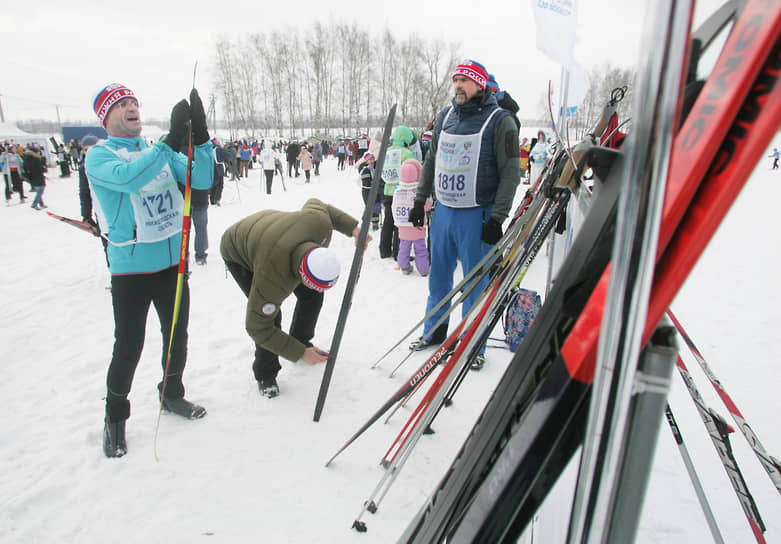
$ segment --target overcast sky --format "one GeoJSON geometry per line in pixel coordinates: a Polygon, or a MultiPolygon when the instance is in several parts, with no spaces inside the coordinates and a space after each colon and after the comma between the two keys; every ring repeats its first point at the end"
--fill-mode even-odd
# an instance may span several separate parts
{"type": "MultiPolygon", "coordinates": [[[[187,96],[192,83],[193,65],[198,62],[196,85],[204,99],[214,90],[214,46],[218,37],[239,38],[255,32],[290,29],[311,30],[313,22],[356,23],[376,37],[386,25],[400,40],[413,33],[460,44],[462,56],[480,60],[521,105],[521,115],[534,115],[549,80],[559,81],[561,67],[535,49],[536,30],[531,11],[531,0],[496,0],[480,4],[461,1],[427,0],[419,2],[336,2],[307,0],[225,4],[195,0],[187,2],[138,0],[125,4],[111,4],[104,1],[82,0],[75,2],[13,2],[0,13],[0,74],[0,99],[6,122],[33,119],[57,120],[58,107],[61,121],[95,119],[90,103],[98,89],[111,82],[120,82],[131,88],[141,100],[143,118],[167,118],[173,103],[187,96]],[[343,6],[337,14],[333,6],[343,6]]],[[[630,67],[637,64],[647,3],[641,0],[579,0],[576,57],[586,69],[608,62],[615,66],[630,67]]],[[[719,5],[719,0],[700,0],[695,21],[719,5]]],[[[222,117],[218,100],[218,116],[222,117]]]]}

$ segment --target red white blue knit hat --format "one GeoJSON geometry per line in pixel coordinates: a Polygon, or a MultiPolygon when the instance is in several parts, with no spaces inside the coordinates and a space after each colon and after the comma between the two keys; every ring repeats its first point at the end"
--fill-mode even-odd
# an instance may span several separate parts
{"type": "Polygon", "coordinates": [[[326,248],[318,247],[307,252],[302,259],[299,269],[300,276],[303,284],[311,289],[322,292],[334,286],[339,277],[340,264],[334,252],[326,248]]]}
{"type": "Polygon", "coordinates": [[[483,66],[474,61],[468,59],[461,62],[455,69],[451,79],[457,76],[463,76],[468,78],[475,82],[481,89],[485,89],[488,81],[488,76],[483,66]]]}
{"type": "Polygon", "coordinates": [[[137,99],[132,91],[123,85],[118,83],[113,83],[108,85],[99,91],[96,96],[93,103],[93,108],[102,126],[105,126],[105,121],[112,107],[125,98],[130,98],[137,99]]]}

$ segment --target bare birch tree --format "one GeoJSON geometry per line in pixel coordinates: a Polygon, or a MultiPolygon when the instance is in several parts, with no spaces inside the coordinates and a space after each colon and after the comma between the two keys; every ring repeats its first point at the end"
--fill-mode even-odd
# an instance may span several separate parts
{"type": "Polygon", "coordinates": [[[404,123],[411,123],[408,119],[411,113],[412,108],[411,99],[413,92],[415,81],[415,76],[418,69],[417,60],[424,46],[423,42],[414,34],[408,37],[401,45],[400,50],[400,58],[404,60],[397,65],[396,76],[398,80],[399,104],[399,118],[404,123]]]}
{"type": "Polygon", "coordinates": [[[425,121],[432,119],[447,102],[450,94],[452,73],[459,60],[457,45],[452,43],[447,46],[439,39],[435,39],[420,51],[420,56],[423,72],[424,90],[423,97],[425,111],[421,112],[425,121]]]}
{"type": "Polygon", "coordinates": [[[238,86],[234,77],[233,66],[235,62],[232,53],[232,45],[227,39],[223,38],[216,43],[216,87],[217,91],[223,98],[226,119],[228,123],[229,131],[232,140],[235,136],[237,116],[236,115],[238,98],[238,86]]]}

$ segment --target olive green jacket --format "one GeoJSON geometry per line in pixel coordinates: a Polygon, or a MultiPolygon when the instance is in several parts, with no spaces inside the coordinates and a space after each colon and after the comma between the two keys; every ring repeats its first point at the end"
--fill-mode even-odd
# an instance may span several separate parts
{"type": "Polygon", "coordinates": [[[332,232],[336,230],[349,237],[358,224],[356,219],[336,208],[314,198],[307,201],[301,211],[291,212],[267,210],[248,216],[227,229],[223,235],[220,248],[223,260],[240,265],[254,274],[248,299],[245,328],[256,344],[291,361],[298,361],[306,350],[303,344],[274,326],[274,321],[282,303],[300,283],[299,266],[305,253],[317,247],[326,247],[330,244],[332,232]]]}

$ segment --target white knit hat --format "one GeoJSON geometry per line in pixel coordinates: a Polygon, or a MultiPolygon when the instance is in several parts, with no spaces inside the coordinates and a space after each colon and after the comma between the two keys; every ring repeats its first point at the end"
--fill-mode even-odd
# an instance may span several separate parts
{"type": "Polygon", "coordinates": [[[303,284],[309,288],[317,291],[322,292],[332,287],[337,281],[339,277],[340,267],[340,263],[334,252],[327,248],[319,247],[307,252],[302,259],[299,269],[300,276],[303,284]]]}

